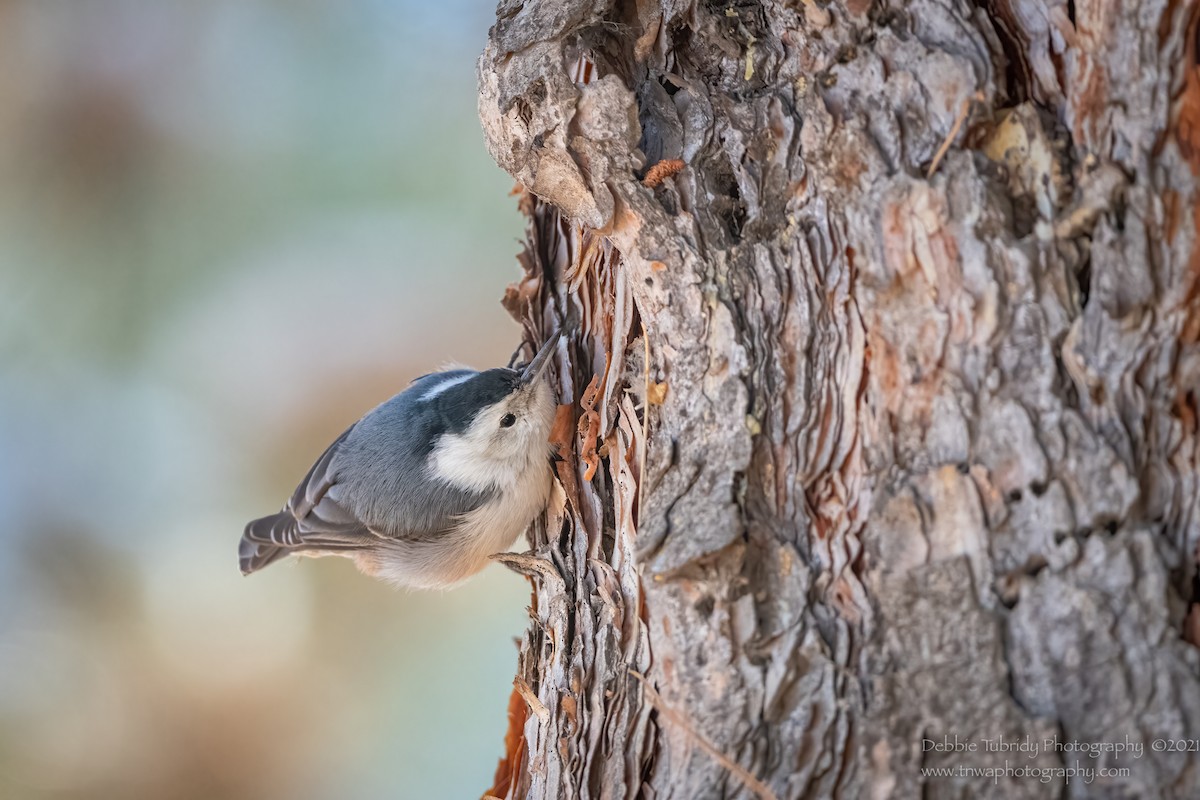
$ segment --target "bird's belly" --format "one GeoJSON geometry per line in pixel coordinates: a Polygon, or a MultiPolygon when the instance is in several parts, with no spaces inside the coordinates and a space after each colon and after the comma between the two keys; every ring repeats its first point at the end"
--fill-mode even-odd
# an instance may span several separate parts
{"type": "Polygon", "coordinates": [[[487,566],[491,555],[508,550],[545,505],[550,490],[550,477],[548,468],[540,474],[531,474],[498,500],[465,515],[457,527],[441,536],[427,540],[394,540],[370,553],[356,554],[355,558],[362,571],[401,586],[416,588],[449,588],[469,578],[487,566]]]}

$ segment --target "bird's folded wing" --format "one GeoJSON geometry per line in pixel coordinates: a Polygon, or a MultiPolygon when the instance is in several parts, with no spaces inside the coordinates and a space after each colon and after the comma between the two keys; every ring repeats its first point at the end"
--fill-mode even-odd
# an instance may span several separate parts
{"type": "Polygon", "coordinates": [[[357,424],[355,423],[339,436],[314,463],[289,500],[285,509],[298,519],[307,516],[335,483],[331,470],[331,466],[340,448],[357,424]]]}
{"type": "Polygon", "coordinates": [[[369,548],[387,540],[427,541],[437,539],[456,527],[465,516],[496,496],[496,491],[478,492],[460,490],[443,481],[412,482],[395,487],[393,514],[385,529],[374,529],[358,518],[345,501],[338,483],[336,465],[340,449],[355,426],[351,426],[317,459],[281,512],[252,521],[246,527],[243,539],[244,563],[268,563],[284,554],[275,552],[276,547],[286,552],[327,551],[333,552],[369,548]]]}
{"type": "Polygon", "coordinates": [[[337,499],[336,479],[331,468],[340,447],[355,426],[350,426],[316,461],[281,512],[252,521],[246,527],[244,537],[254,543],[278,547],[293,551],[358,549],[378,542],[380,537],[373,532],[337,499]]]}

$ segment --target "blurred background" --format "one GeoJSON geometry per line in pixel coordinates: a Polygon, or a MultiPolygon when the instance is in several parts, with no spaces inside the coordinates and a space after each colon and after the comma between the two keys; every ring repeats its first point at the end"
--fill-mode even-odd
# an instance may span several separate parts
{"type": "Polygon", "coordinates": [[[246,520],[278,509],[322,449],[363,412],[449,359],[488,367],[507,361],[520,335],[497,301],[513,278],[521,226],[508,178],[489,160],[476,117],[474,63],[494,14],[492,0],[209,0],[204,3],[0,1],[0,798],[474,798],[487,788],[502,748],[506,706],[529,594],[525,581],[496,566],[454,593],[403,593],[363,578],[343,559],[288,561],[247,579],[237,573],[236,544],[246,520]]]}

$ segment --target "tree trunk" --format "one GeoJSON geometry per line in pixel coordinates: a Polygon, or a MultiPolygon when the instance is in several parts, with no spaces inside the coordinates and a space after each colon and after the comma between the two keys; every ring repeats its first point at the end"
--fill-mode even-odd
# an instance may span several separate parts
{"type": "Polygon", "coordinates": [[[1200,403],[1200,255],[1196,193],[1200,156],[1200,69],[1196,68],[1197,4],[1186,0],[736,0],[732,2],[504,0],[480,63],[480,113],[491,153],[527,190],[526,277],[505,300],[536,339],[560,325],[574,337],[559,353],[561,487],[529,554],[508,562],[533,578],[532,620],[520,653],[506,756],[490,794],[506,798],[929,797],[1200,797],[1200,760],[1166,741],[1200,736],[1200,614],[1191,614],[1200,528],[1197,420],[1200,403]],[[1118,772],[1068,776],[1066,767],[1118,772]]]}

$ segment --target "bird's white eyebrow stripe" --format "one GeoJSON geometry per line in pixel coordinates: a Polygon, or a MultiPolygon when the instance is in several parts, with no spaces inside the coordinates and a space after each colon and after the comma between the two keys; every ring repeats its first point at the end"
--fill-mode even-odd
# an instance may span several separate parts
{"type": "Polygon", "coordinates": [[[442,393],[452,387],[458,385],[467,381],[474,377],[476,373],[470,373],[454,377],[443,381],[434,386],[421,396],[421,401],[426,401],[431,399],[442,393]]]}

